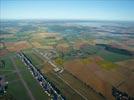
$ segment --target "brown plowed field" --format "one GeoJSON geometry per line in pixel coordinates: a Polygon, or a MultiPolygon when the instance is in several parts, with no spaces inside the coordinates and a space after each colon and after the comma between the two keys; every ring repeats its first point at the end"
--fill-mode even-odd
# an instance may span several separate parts
{"type": "Polygon", "coordinates": [[[28,42],[24,41],[21,41],[17,42],[9,42],[5,43],[5,45],[9,51],[18,51],[29,48],[31,47],[28,42]]]}
{"type": "Polygon", "coordinates": [[[83,62],[83,59],[76,59],[69,61],[65,62],[64,66],[66,70],[73,74],[75,76],[79,79],[83,81],[86,84],[93,88],[96,92],[100,93],[107,98],[109,98],[113,99],[112,92],[112,86],[113,86],[117,87],[115,86],[117,85],[122,81],[128,77],[126,76],[117,70],[115,70],[120,68],[116,68],[108,70],[102,68],[97,62],[104,60],[99,57],[92,57],[83,62]]]}
{"type": "Polygon", "coordinates": [[[4,49],[2,50],[0,50],[0,56],[4,56],[5,55],[8,53],[8,50],[4,49]]]}

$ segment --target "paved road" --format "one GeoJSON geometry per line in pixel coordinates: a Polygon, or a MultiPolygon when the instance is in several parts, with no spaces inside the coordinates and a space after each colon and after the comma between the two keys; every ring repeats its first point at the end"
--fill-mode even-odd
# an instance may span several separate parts
{"type": "Polygon", "coordinates": [[[20,71],[16,65],[13,58],[10,58],[12,61],[15,69],[20,79],[20,80],[24,86],[27,91],[28,94],[30,98],[30,100],[36,100],[33,95],[27,84],[23,78],[20,72],[20,71]]]}

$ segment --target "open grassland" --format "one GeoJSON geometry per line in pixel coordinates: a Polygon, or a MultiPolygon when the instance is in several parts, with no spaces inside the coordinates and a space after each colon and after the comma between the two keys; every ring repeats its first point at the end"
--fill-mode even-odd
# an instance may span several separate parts
{"type": "Polygon", "coordinates": [[[5,63],[5,68],[4,66],[2,67],[3,66],[0,67],[2,71],[3,70],[13,70],[14,69],[12,63],[12,62],[9,57],[11,56],[8,55],[0,57],[0,62],[2,59],[5,63]]]}
{"type": "Polygon", "coordinates": [[[19,61],[17,57],[16,59],[17,63],[16,61],[17,66],[20,66],[18,67],[24,70],[19,73],[21,73],[23,78],[26,82],[29,88],[32,92],[32,93],[36,100],[38,100],[40,97],[40,100],[45,100],[43,99],[47,100],[51,99],[46,95],[41,87],[36,80],[35,78],[34,80],[34,78],[28,69],[21,61],[20,59],[19,61]]]}
{"type": "MultiPolygon", "coordinates": [[[[32,92],[33,95],[36,100],[38,100],[40,97],[40,100],[49,100],[50,98],[44,93],[42,88],[39,85],[30,72],[27,68],[21,61],[19,58],[15,57],[15,55],[13,54],[9,54],[11,55],[4,56],[1,58],[0,59],[0,60],[4,60],[5,62],[5,67],[1,67],[0,70],[0,75],[4,76],[6,81],[8,81],[9,85],[8,83],[7,95],[10,96],[10,94],[12,98],[16,100],[30,100],[30,98],[28,94],[28,92],[24,86],[24,85],[21,80],[17,73],[18,73],[18,72],[15,68],[12,61],[11,60],[12,58],[14,62],[18,68],[19,69],[19,73],[21,73],[22,77],[28,86],[28,87],[32,92]]],[[[4,96],[0,98],[0,99],[5,100],[5,98],[8,96],[4,97],[4,96]]]]}
{"type": "Polygon", "coordinates": [[[40,68],[44,65],[44,61],[38,56],[34,53],[34,50],[33,52],[30,48],[29,50],[24,50],[24,52],[28,58],[32,61],[33,65],[39,66],[37,67],[40,68]]]}
{"type": "Polygon", "coordinates": [[[14,81],[10,83],[9,82],[8,92],[11,93],[16,100],[29,100],[30,99],[28,95],[27,96],[27,92],[20,80],[16,80],[18,81],[14,81]]]}
{"type": "Polygon", "coordinates": [[[4,60],[5,62],[5,67],[1,68],[0,69],[0,75],[4,76],[6,81],[9,83],[8,86],[7,92],[7,96],[5,97],[0,98],[1,99],[5,100],[6,97],[9,96],[8,99],[11,98],[13,98],[13,100],[15,99],[16,100],[28,100],[30,99],[27,94],[27,91],[25,89],[18,76],[15,69],[14,68],[13,64],[10,58],[11,56],[12,58],[13,54],[5,56],[4,55],[1,59],[0,57],[0,60],[4,60]]]}

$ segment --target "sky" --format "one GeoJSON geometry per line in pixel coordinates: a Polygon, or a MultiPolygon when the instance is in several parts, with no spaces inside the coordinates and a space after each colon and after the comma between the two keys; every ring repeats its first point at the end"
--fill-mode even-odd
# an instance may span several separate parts
{"type": "Polygon", "coordinates": [[[134,0],[0,0],[0,19],[77,19],[96,20],[125,20],[134,21],[134,0]]]}

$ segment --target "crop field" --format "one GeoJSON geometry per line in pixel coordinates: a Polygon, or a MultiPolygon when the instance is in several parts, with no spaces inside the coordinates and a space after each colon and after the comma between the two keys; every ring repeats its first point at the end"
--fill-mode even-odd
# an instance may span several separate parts
{"type": "Polygon", "coordinates": [[[0,56],[4,56],[4,55],[8,54],[8,50],[4,49],[2,50],[0,50],[1,52],[0,51],[0,56]]]}
{"type": "Polygon", "coordinates": [[[37,100],[55,100],[54,97],[62,97],[67,99],[65,100],[113,100],[121,95],[125,95],[133,97],[134,93],[134,80],[134,73],[134,54],[133,37],[134,29],[131,24],[125,23],[122,24],[118,22],[109,22],[102,21],[98,22],[82,21],[55,21],[33,20],[15,20],[13,21],[1,21],[2,24],[0,29],[0,33],[3,33],[0,37],[0,76],[2,76],[8,84],[7,93],[3,94],[3,98],[0,93],[0,100],[37,100]],[[118,92],[116,97],[112,92],[118,92]],[[115,87],[118,91],[113,90],[115,87]]]}
{"type": "Polygon", "coordinates": [[[105,98],[102,97],[91,89],[92,88],[87,88],[87,86],[81,81],[77,79],[66,71],[65,71],[60,75],[56,74],[53,70],[53,68],[50,64],[46,62],[42,68],[41,69],[42,73],[44,73],[44,74],[48,79],[51,82],[60,90],[61,94],[63,94],[66,98],[67,100],[71,100],[75,98],[82,100],[84,98],[82,97],[81,96],[81,95],[85,97],[85,98],[89,98],[91,99],[92,97],[92,100],[96,100],[96,98],[102,98],[102,100],[105,98]],[[92,96],[88,96],[89,92],[92,96]],[[76,81],[77,85],[74,84],[76,81]],[[78,92],[78,93],[76,92],[77,90],[78,92]],[[65,90],[67,91],[64,91],[65,90]]]}
{"type": "Polygon", "coordinates": [[[35,47],[39,48],[39,47],[43,47],[43,46],[51,46],[51,45],[55,45],[57,43],[57,40],[61,39],[57,35],[56,33],[51,33],[51,35],[49,33],[38,33],[38,34],[34,34],[33,37],[30,39],[33,43],[32,43],[35,47]],[[36,46],[37,43],[37,46],[36,46]],[[39,47],[38,47],[39,46],[39,47]]]}
{"type": "Polygon", "coordinates": [[[23,41],[19,42],[15,42],[17,43],[13,42],[6,42],[5,45],[6,47],[10,52],[15,51],[17,52],[21,50],[26,49],[32,47],[27,43],[29,42],[23,41]]]}
{"type": "Polygon", "coordinates": [[[133,82],[134,78],[133,75],[134,77],[134,75],[131,71],[128,77],[124,82],[123,84],[119,86],[119,89],[123,91],[127,91],[127,93],[131,96],[133,96],[134,94],[134,90],[131,88],[133,88],[134,80],[133,82]]]}
{"type": "Polygon", "coordinates": [[[106,60],[114,62],[125,60],[130,59],[132,59],[132,57],[130,56],[120,54],[111,52],[105,50],[101,50],[97,52],[96,55],[98,55],[102,57],[106,60]]]}
{"type": "Polygon", "coordinates": [[[66,43],[62,43],[62,42],[58,44],[57,44],[56,48],[58,51],[65,52],[69,50],[69,45],[66,43]]]}
{"type": "Polygon", "coordinates": [[[134,66],[133,68],[134,63],[134,59],[129,59],[131,60],[128,60],[117,62],[117,64],[123,66],[128,69],[134,70],[134,66]]]}
{"type": "Polygon", "coordinates": [[[105,61],[100,61],[102,62],[98,62],[98,66],[99,65],[103,68],[109,70],[113,69],[118,67],[119,66],[111,62],[105,61]]]}
{"type": "Polygon", "coordinates": [[[116,86],[119,82],[123,81],[127,76],[125,76],[122,72],[118,70],[119,68],[119,66],[110,62],[104,61],[106,60],[100,61],[102,60],[95,62],[95,60],[87,59],[83,61],[80,59],[75,59],[77,60],[73,60],[66,62],[65,62],[64,66],[67,71],[69,71],[69,72],[80,80],[84,82],[86,84],[93,88],[96,92],[100,92],[103,95],[107,97],[108,96],[109,98],[110,94],[106,94],[107,91],[109,93],[111,89],[110,86],[110,84],[112,84],[116,86]]]}
{"type": "Polygon", "coordinates": [[[53,67],[48,63],[47,62],[42,66],[41,71],[46,74],[52,72],[53,71],[53,67]]]}
{"type": "Polygon", "coordinates": [[[96,92],[90,87],[84,83],[75,76],[70,73],[69,72],[65,70],[60,76],[65,80],[74,88],[78,91],[84,96],[88,99],[91,100],[89,99],[94,100],[100,99],[98,100],[104,100],[104,98],[96,92]]]}
{"type": "Polygon", "coordinates": [[[38,42],[33,42],[35,41],[31,42],[34,47],[39,48],[43,48],[43,46],[38,42]]]}
{"type": "Polygon", "coordinates": [[[101,47],[97,46],[90,46],[87,48],[84,49],[87,50],[88,50],[90,54],[94,54],[100,56],[104,59],[109,61],[114,62],[124,60],[133,58],[131,56],[123,55],[124,54],[115,53],[108,51],[101,47]]]}

